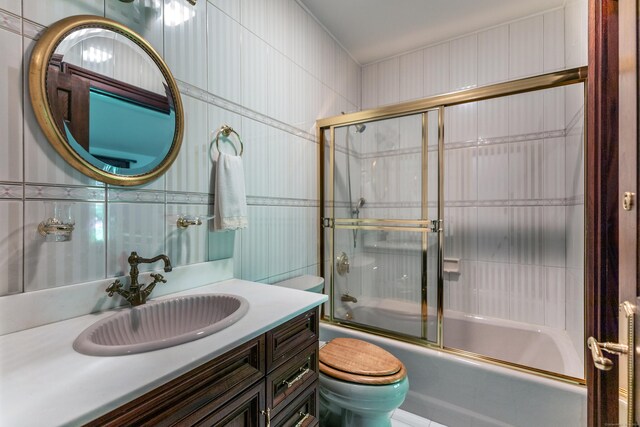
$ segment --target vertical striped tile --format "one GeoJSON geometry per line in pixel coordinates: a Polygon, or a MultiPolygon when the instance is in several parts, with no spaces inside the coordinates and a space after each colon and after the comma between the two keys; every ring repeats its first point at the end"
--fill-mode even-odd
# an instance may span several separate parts
{"type": "Polygon", "coordinates": [[[380,106],[385,105],[394,104],[399,102],[400,79],[399,58],[395,57],[378,63],[378,102],[380,106]]]}
{"type": "Polygon", "coordinates": [[[93,15],[104,16],[104,0],[64,0],[43,2],[38,0],[23,0],[23,17],[31,21],[44,26],[48,26],[59,20],[68,16],[86,14],[93,15]]]}
{"type": "Polygon", "coordinates": [[[527,93],[516,95],[509,97],[509,113],[508,117],[509,123],[509,135],[516,136],[544,131],[544,97],[541,91],[527,93]]]}
{"type": "Polygon", "coordinates": [[[362,72],[362,109],[374,108],[380,105],[378,99],[378,86],[379,82],[378,73],[378,64],[376,63],[363,67],[362,72]]]}
{"type": "Polygon", "coordinates": [[[448,150],[445,153],[445,172],[446,176],[445,187],[445,201],[470,201],[477,200],[477,147],[467,148],[448,150]]]}
{"type": "Polygon", "coordinates": [[[241,2],[236,0],[208,0],[208,1],[235,20],[240,22],[241,2]]]}
{"type": "Polygon", "coordinates": [[[105,203],[76,202],[71,205],[71,214],[75,221],[75,228],[73,232],[71,241],[63,242],[47,242],[38,232],[37,227],[40,222],[51,216],[54,203],[65,203],[65,201],[25,201],[24,239],[25,243],[24,250],[25,264],[24,275],[24,290],[27,292],[86,282],[105,278],[105,249],[106,245],[105,224],[106,216],[105,203]]]}
{"type": "Polygon", "coordinates": [[[509,249],[511,264],[524,264],[543,265],[545,225],[542,207],[513,207],[508,209],[510,213],[509,223],[510,249],[509,249]]]}
{"type": "Polygon", "coordinates": [[[348,57],[348,90],[347,99],[359,109],[360,109],[362,99],[361,95],[362,89],[362,71],[360,66],[355,61],[348,57]]]}
{"type": "Polygon", "coordinates": [[[424,50],[420,50],[400,56],[399,59],[399,102],[422,98],[424,95],[424,50]]]}
{"type": "Polygon", "coordinates": [[[565,31],[565,66],[568,68],[587,65],[588,59],[588,0],[571,0],[566,2],[564,11],[565,17],[565,21],[564,25],[565,31]]]}
{"type": "Polygon", "coordinates": [[[466,314],[477,314],[478,306],[477,283],[476,273],[477,271],[477,262],[471,261],[460,261],[460,274],[450,274],[446,284],[448,288],[448,309],[462,312],[466,314]]]}
{"type": "MultiPolygon", "coordinates": [[[[124,24],[139,34],[152,45],[155,50],[162,56],[163,50],[163,0],[144,0],[130,4],[124,3],[118,0],[105,0],[105,16],[124,24]]],[[[191,9],[192,5],[186,5],[191,9]]]]}
{"type": "Polygon", "coordinates": [[[0,100],[0,181],[23,181],[23,127],[22,112],[23,94],[22,75],[21,71],[23,58],[22,47],[22,40],[20,36],[0,28],[0,49],[3,53],[3,65],[0,69],[0,81],[4,82],[3,96],[0,100]]]}
{"type": "Polygon", "coordinates": [[[563,206],[546,206],[542,208],[543,212],[543,222],[544,226],[543,230],[544,236],[543,248],[544,251],[543,262],[545,266],[562,267],[563,269],[566,265],[566,240],[567,232],[566,213],[567,207],[563,206]]]}
{"type": "Polygon", "coordinates": [[[487,316],[504,319],[509,319],[511,282],[510,265],[503,263],[498,263],[478,262],[477,266],[478,296],[478,315],[487,316]]]}
{"type": "Polygon", "coordinates": [[[478,86],[505,81],[509,78],[509,25],[503,25],[483,32],[478,33],[478,86]]]}
{"type": "Polygon", "coordinates": [[[496,144],[498,145],[478,146],[478,199],[487,201],[498,200],[507,200],[509,193],[509,146],[506,144],[496,144]]]}
{"type": "Polygon", "coordinates": [[[478,133],[478,114],[477,103],[473,102],[445,108],[445,143],[472,142],[477,141],[478,133]]]}
{"type": "Polygon", "coordinates": [[[7,295],[23,292],[23,203],[19,201],[2,200],[0,203],[0,217],[4,218],[0,229],[0,250],[3,254],[3,260],[0,264],[0,295],[7,295]]]}
{"type": "Polygon", "coordinates": [[[208,118],[208,105],[200,100],[187,96],[182,97],[185,115],[184,135],[181,148],[177,157],[166,175],[166,185],[168,191],[177,191],[207,193],[213,193],[211,186],[211,179],[212,161],[210,149],[211,145],[211,139],[208,118]]]}
{"type": "MultiPolygon", "coordinates": [[[[242,103],[240,78],[241,72],[240,25],[211,4],[207,6],[207,25],[209,34],[216,34],[208,39],[206,44],[207,52],[208,76],[207,83],[208,91],[228,100],[238,103],[242,103]]],[[[196,64],[198,59],[194,58],[196,64]]]]}
{"type": "Polygon", "coordinates": [[[482,101],[477,103],[478,115],[478,140],[481,142],[487,139],[501,137],[509,136],[509,120],[505,120],[509,115],[509,99],[503,97],[482,101]]]}
{"type": "Polygon", "coordinates": [[[196,6],[192,6],[182,1],[164,0],[164,57],[175,78],[186,82],[202,89],[207,89],[207,2],[198,2],[196,6]],[[190,17],[185,22],[181,18],[185,14],[190,17]]]}
{"type": "Polygon", "coordinates": [[[241,278],[247,280],[257,280],[266,279],[269,275],[269,266],[270,234],[273,229],[271,226],[269,212],[271,208],[260,206],[248,206],[248,217],[251,225],[241,233],[242,267],[241,265],[242,274],[241,278]]]}
{"type": "Polygon", "coordinates": [[[509,262],[509,221],[508,208],[504,207],[478,207],[478,260],[485,261],[507,263],[509,262]]]}
{"type": "Polygon", "coordinates": [[[544,41],[543,16],[539,15],[510,24],[509,61],[509,79],[539,74],[543,71],[544,66],[543,49],[544,41]]]}
{"type": "Polygon", "coordinates": [[[445,243],[444,247],[445,251],[445,257],[469,260],[474,260],[478,259],[478,208],[474,207],[449,207],[445,209],[445,243]]]}
{"type": "Polygon", "coordinates": [[[533,265],[525,265],[511,264],[510,319],[518,321],[541,325],[545,325],[545,285],[544,268],[533,265]]]}
{"type": "Polygon", "coordinates": [[[563,199],[565,196],[565,190],[566,186],[565,179],[566,164],[565,153],[565,137],[557,138],[545,139],[543,149],[543,179],[544,183],[543,192],[543,197],[553,199],[563,199]]]}
{"type": "Polygon", "coordinates": [[[319,36],[321,57],[320,66],[320,81],[328,87],[334,90],[335,86],[335,42],[331,36],[325,32],[323,30],[319,36]]]}
{"type": "Polygon", "coordinates": [[[513,200],[538,199],[542,198],[544,186],[544,140],[537,140],[515,143],[511,143],[509,147],[509,198],[513,200]]]}
{"type": "Polygon", "coordinates": [[[20,0],[0,0],[0,9],[3,9],[16,15],[22,16],[22,1],[20,0]]]}
{"type": "MultiPolygon", "coordinates": [[[[565,329],[566,296],[565,281],[565,269],[561,268],[545,267],[545,274],[546,289],[545,294],[545,325],[562,330],[565,329]]],[[[571,304],[580,304],[580,301],[572,301],[571,304]]]]}
{"type": "MultiPolygon", "coordinates": [[[[166,208],[165,239],[166,255],[170,257],[173,267],[205,262],[209,260],[209,247],[208,242],[209,230],[212,226],[212,221],[207,220],[206,217],[214,212],[211,205],[184,205],[168,204],[166,208]],[[185,229],[178,228],[177,221],[180,216],[203,216],[202,224],[198,226],[190,226],[185,229]]],[[[231,253],[228,257],[232,256],[233,250],[231,248],[231,253]]]]}
{"type": "Polygon", "coordinates": [[[571,302],[566,308],[566,320],[565,327],[580,358],[584,359],[584,303],[584,284],[583,269],[578,269],[568,268],[566,271],[565,289],[566,287],[566,301],[571,302]]]}
{"type": "Polygon", "coordinates": [[[451,90],[450,79],[450,45],[448,42],[424,49],[424,96],[431,96],[437,94],[445,93],[451,90]]]}
{"type": "Polygon", "coordinates": [[[477,50],[477,35],[473,34],[450,42],[450,84],[452,90],[459,90],[477,87],[478,48],[477,50]]]}
{"type": "Polygon", "coordinates": [[[564,9],[560,9],[543,14],[544,37],[543,56],[544,68],[544,72],[548,72],[556,70],[563,69],[565,64],[565,46],[564,9]]]}
{"type": "MultiPolygon", "coordinates": [[[[165,210],[165,205],[154,203],[110,203],[108,207],[107,248],[107,277],[126,275],[129,271],[127,259],[132,251],[136,251],[140,257],[150,258],[160,254],[166,253],[164,232],[166,223],[165,210]]],[[[160,264],[145,264],[139,266],[140,272],[158,270],[163,266],[160,264]]]]}

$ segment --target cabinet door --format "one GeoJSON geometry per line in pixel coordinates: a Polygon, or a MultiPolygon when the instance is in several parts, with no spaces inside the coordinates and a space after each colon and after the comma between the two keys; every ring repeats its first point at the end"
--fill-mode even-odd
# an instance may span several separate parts
{"type": "Polygon", "coordinates": [[[265,416],[260,408],[264,408],[265,394],[264,382],[260,382],[239,396],[227,405],[211,414],[204,419],[195,424],[196,426],[237,427],[264,427],[265,423],[265,416]]]}

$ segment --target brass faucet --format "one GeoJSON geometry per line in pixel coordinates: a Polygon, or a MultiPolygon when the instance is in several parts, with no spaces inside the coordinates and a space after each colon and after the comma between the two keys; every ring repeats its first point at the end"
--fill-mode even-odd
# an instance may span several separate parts
{"type": "Polygon", "coordinates": [[[346,302],[350,302],[357,303],[357,299],[356,298],[352,296],[347,292],[347,293],[341,295],[341,301],[346,302]]]}
{"type": "Polygon", "coordinates": [[[167,282],[161,274],[150,274],[154,278],[153,282],[144,287],[138,283],[138,274],[139,276],[138,264],[145,263],[153,263],[162,260],[164,263],[164,271],[168,272],[172,271],[171,263],[168,257],[162,254],[149,259],[140,257],[136,252],[132,252],[128,258],[128,262],[130,266],[130,285],[128,290],[121,289],[123,286],[117,278],[106,290],[108,296],[112,297],[116,293],[120,295],[129,302],[132,306],[136,306],[144,304],[156,285],[161,282],[165,283],[167,282]]]}

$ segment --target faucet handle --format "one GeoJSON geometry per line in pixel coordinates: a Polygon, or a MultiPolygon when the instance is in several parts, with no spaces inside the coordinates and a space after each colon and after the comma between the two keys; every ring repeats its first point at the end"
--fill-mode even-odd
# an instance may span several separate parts
{"type": "Polygon", "coordinates": [[[109,297],[111,297],[121,289],[123,285],[121,283],[117,278],[113,283],[112,282],[106,290],[106,293],[107,291],[109,297]]]}
{"type": "Polygon", "coordinates": [[[152,283],[158,283],[160,282],[165,283],[168,281],[160,274],[150,274],[151,277],[154,278],[154,282],[152,283]]]}

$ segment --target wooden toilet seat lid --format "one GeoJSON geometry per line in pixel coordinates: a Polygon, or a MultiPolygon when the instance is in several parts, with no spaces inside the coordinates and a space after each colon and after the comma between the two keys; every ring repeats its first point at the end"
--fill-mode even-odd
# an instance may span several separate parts
{"type": "Polygon", "coordinates": [[[320,351],[319,359],[320,363],[320,371],[332,377],[351,382],[366,384],[389,384],[403,379],[407,374],[403,364],[389,352],[371,343],[351,338],[335,338],[324,346],[320,351]]]}

